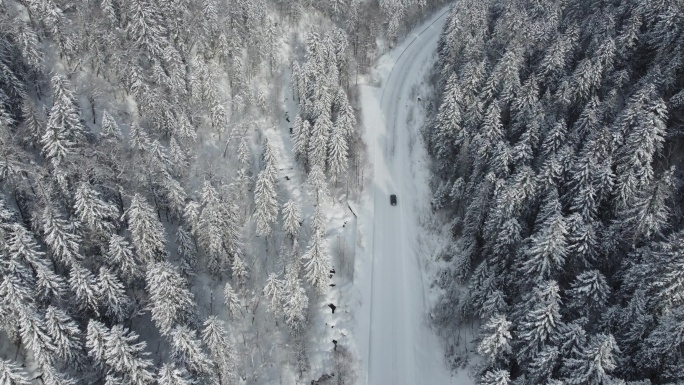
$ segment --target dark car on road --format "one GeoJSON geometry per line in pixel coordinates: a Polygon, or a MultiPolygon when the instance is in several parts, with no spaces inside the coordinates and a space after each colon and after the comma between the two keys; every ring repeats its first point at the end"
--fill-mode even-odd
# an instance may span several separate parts
{"type": "Polygon", "coordinates": [[[397,196],[395,194],[391,194],[393,195],[390,195],[390,203],[393,207],[394,206],[397,204],[397,196]]]}

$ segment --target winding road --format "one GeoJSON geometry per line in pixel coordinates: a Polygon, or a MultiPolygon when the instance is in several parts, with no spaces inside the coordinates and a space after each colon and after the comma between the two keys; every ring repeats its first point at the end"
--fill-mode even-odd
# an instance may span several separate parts
{"type": "Polygon", "coordinates": [[[367,214],[362,217],[362,230],[368,241],[363,252],[366,273],[360,276],[364,300],[361,313],[368,318],[357,338],[366,367],[366,383],[373,385],[409,385],[458,383],[444,365],[443,350],[426,321],[427,308],[424,260],[428,257],[419,254],[421,250],[420,235],[424,231],[420,224],[420,216],[429,210],[428,170],[420,137],[420,126],[414,115],[423,113],[415,109],[417,96],[414,87],[419,86],[435,63],[438,40],[447,17],[448,8],[444,8],[410,34],[403,43],[381,58],[376,68],[380,76],[381,87],[362,86],[361,91],[365,130],[364,135],[373,164],[373,189],[365,207],[367,214]],[[390,206],[389,194],[397,194],[398,206],[390,206]]]}

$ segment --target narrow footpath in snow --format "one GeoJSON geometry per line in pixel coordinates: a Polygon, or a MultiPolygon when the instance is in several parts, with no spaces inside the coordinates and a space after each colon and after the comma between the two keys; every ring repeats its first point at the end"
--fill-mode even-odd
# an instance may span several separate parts
{"type": "Polygon", "coordinates": [[[424,262],[430,255],[421,255],[425,248],[420,241],[424,230],[419,220],[429,209],[430,193],[428,160],[419,135],[424,113],[420,110],[415,92],[434,65],[438,40],[447,17],[448,8],[444,8],[409,35],[403,43],[381,58],[376,68],[380,78],[381,87],[361,86],[361,98],[365,129],[364,136],[373,165],[372,186],[363,204],[358,227],[364,239],[358,254],[355,283],[362,293],[362,300],[357,318],[356,335],[357,343],[364,365],[366,383],[373,385],[472,384],[462,372],[459,376],[452,375],[445,365],[443,349],[426,320],[429,305],[426,296],[428,285],[424,262]],[[390,206],[390,193],[398,196],[397,206],[390,206]]]}

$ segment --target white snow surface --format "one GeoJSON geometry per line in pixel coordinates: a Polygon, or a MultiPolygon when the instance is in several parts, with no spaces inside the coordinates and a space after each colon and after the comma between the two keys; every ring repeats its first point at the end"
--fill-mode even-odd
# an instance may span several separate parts
{"type": "Polygon", "coordinates": [[[356,259],[354,283],[361,296],[354,327],[356,346],[363,362],[360,382],[373,385],[472,384],[465,372],[453,373],[446,367],[443,348],[429,324],[428,315],[431,302],[429,263],[435,238],[426,228],[425,224],[430,215],[429,161],[421,137],[420,130],[425,118],[418,98],[425,89],[426,77],[435,63],[437,44],[449,10],[446,6],[408,36],[405,41],[381,58],[376,67],[381,87],[361,86],[361,103],[363,110],[364,139],[367,144],[372,165],[371,183],[361,204],[359,219],[360,240],[356,259]],[[390,194],[397,194],[397,206],[390,206],[390,194]]]}

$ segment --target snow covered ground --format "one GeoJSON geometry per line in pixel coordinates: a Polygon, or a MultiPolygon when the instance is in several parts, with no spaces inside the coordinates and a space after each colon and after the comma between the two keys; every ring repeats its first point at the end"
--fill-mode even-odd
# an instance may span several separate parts
{"type": "Polygon", "coordinates": [[[470,384],[474,382],[463,373],[452,375],[444,363],[443,349],[429,325],[427,315],[430,304],[428,292],[429,280],[426,263],[432,253],[425,239],[431,238],[421,224],[429,213],[430,196],[428,159],[420,135],[420,128],[424,120],[424,114],[418,99],[422,83],[434,64],[438,39],[447,16],[448,8],[444,8],[410,34],[403,43],[381,58],[376,68],[381,87],[362,86],[361,93],[365,129],[364,138],[369,150],[373,173],[371,187],[362,203],[359,220],[360,246],[357,252],[355,284],[361,293],[360,307],[356,316],[355,335],[357,347],[363,361],[362,381],[372,385],[393,384],[470,384]],[[398,196],[397,206],[390,206],[390,193],[398,196]]]}

